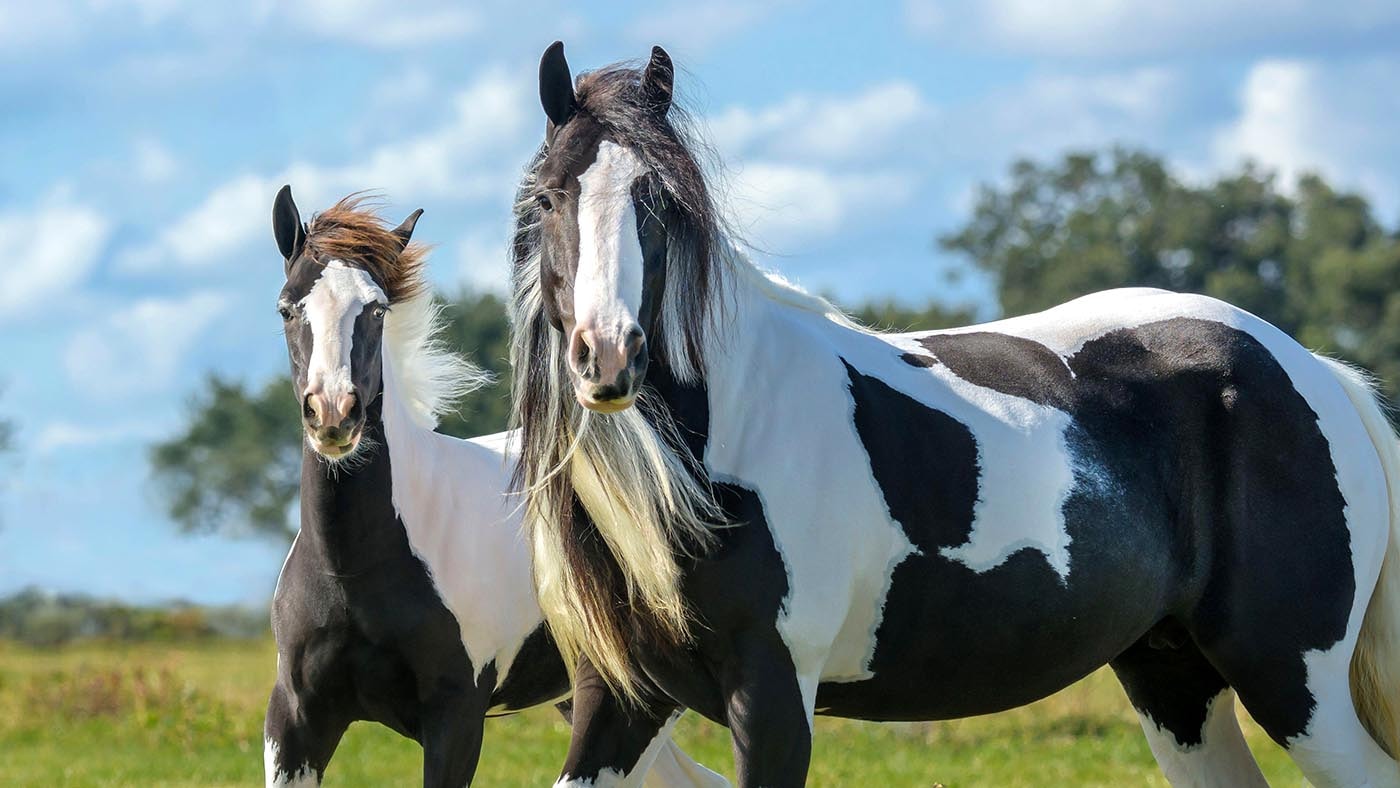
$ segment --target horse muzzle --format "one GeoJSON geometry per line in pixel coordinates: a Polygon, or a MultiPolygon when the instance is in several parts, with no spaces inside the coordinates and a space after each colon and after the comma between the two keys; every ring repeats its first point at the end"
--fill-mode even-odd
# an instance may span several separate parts
{"type": "Polygon", "coordinates": [[[645,334],[634,324],[613,337],[603,333],[583,328],[577,329],[572,333],[569,350],[569,364],[574,377],[576,399],[584,408],[601,413],[615,413],[625,410],[633,404],[643,381],[647,365],[647,348],[645,334]]]}

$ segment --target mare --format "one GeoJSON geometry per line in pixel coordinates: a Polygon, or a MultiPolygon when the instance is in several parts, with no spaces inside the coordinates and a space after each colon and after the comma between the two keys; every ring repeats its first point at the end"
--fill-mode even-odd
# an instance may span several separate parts
{"type": "Polygon", "coordinates": [[[682,112],[673,105],[673,63],[658,46],[644,67],[609,66],[573,79],[558,42],[541,59],[539,94],[549,124],[518,192],[513,288],[515,417],[523,429],[521,463],[539,598],[562,652],[587,655],[581,671],[600,676],[655,714],[686,706],[730,727],[742,785],[801,785],[808,769],[814,713],[874,720],[933,720],[984,714],[1033,702],[1108,664],[1129,694],[1160,767],[1176,785],[1263,785],[1235,718],[1236,696],[1316,786],[1398,785],[1396,703],[1400,698],[1400,447],[1364,373],[1315,355],[1263,320],[1216,299],[1140,288],[1098,292],[1041,313],[947,331],[885,335],[856,325],[828,303],[754,267],[726,234],[682,112]]]}

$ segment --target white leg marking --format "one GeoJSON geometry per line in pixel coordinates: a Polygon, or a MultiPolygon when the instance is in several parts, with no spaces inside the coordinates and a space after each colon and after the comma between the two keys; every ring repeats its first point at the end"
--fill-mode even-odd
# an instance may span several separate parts
{"type": "Polygon", "coordinates": [[[1200,744],[1183,748],[1171,732],[1161,727],[1149,716],[1140,712],[1139,717],[1150,747],[1163,773],[1175,788],[1207,788],[1211,786],[1248,788],[1252,786],[1266,788],[1268,784],[1264,779],[1245,741],[1236,717],[1234,692],[1226,689],[1210,701],[1200,744]]]}
{"type": "Polygon", "coordinates": [[[316,788],[320,783],[319,777],[314,769],[304,763],[300,768],[290,772],[280,769],[277,764],[279,745],[271,739],[265,739],[264,757],[266,784],[267,788],[316,788]]]}
{"type": "Polygon", "coordinates": [[[650,788],[674,788],[688,786],[703,788],[717,788],[729,785],[728,781],[694,761],[671,740],[671,733],[682,712],[676,712],[657,733],[629,772],[625,773],[611,768],[601,770],[596,779],[572,777],[566,774],[555,784],[555,788],[640,788],[644,785],[650,788]]]}
{"type": "Polygon", "coordinates": [[[1315,703],[1307,734],[1289,739],[1287,746],[1289,754],[1310,781],[1317,786],[1362,786],[1394,788],[1400,785],[1400,765],[1385,754],[1364,729],[1355,711],[1350,691],[1349,664],[1355,638],[1347,638],[1326,652],[1312,651],[1303,655],[1308,675],[1307,685],[1315,703]]]}
{"type": "Polygon", "coordinates": [[[694,760],[673,741],[671,735],[681,713],[677,712],[659,732],[638,763],[634,772],[644,777],[644,785],[648,788],[677,788],[683,786],[694,786],[698,788],[728,788],[729,782],[722,776],[708,769],[694,760]]]}

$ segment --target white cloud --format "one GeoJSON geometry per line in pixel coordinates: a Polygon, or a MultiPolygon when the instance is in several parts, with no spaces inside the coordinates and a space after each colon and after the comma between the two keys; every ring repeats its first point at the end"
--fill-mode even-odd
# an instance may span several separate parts
{"type": "Polygon", "coordinates": [[[136,141],[134,152],[133,167],[135,176],[146,183],[155,184],[167,181],[177,173],[178,163],[173,154],[157,140],[147,138],[136,141]]]}
{"type": "Polygon", "coordinates": [[[457,3],[425,2],[406,2],[402,0],[305,0],[293,4],[262,2],[263,7],[274,9],[271,13],[277,20],[325,38],[377,48],[393,49],[411,47],[461,37],[479,30],[483,22],[476,12],[457,3]]]}
{"type": "Polygon", "coordinates": [[[54,49],[102,37],[119,37],[166,29],[182,38],[222,42],[246,33],[273,30],[298,38],[317,38],[375,49],[406,49],[463,38],[479,32],[486,26],[478,11],[448,0],[305,0],[295,3],[260,0],[215,3],[184,0],[47,0],[35,3],[13,2],[0,4],[0,56],[19,57],[49,53],[54,49]]]}
{"type": "Polygon", "coordinates": [[[1062,73],[1039,73],[1014,86],[991,93],[946,113],[946,122],[937,131],[934,146],[942,156],[1003,166],[1010,156],[1052,156],[1068,148],[1096,147],[1117,142],[1154,145],[1165,143],[1181,107],[1181,79],[1175,71],[1162,67],[1147,67],[1118,72],[1090,74],[1062,73]]]}
{"type": "Polygon", "coordinates": [[[883,210],[888,206],[901,204],[908,199],[916,182],[912,176],[891,172],[841,172],[818,167],[760,161],[747,164],[731,180],[730,205],[737,228],[747,240],[768,251],[786,253],[810,240],[836,234],[854,217],[883,210]]]}
{"type": "Polygon", "coordinates": [[[955,46],[980,49],[993,48],[1020,54],[1080,57],[1165,54],[1214,50],[1232,52],[1254,45],[1276,46],[1297,43],[1384,47],[1385,37],[1376,32],[1400,26],[1400,5],[1388,0],[1361,0],[1341,4],[1324,0],[1241,0],[1226,3],[1209,0],[1185,0],[1169,3],[1146,0],[1080,0],[1072,4],[1025,0],[905,0],[905,15],[911,29],[955,46]]]}
{"type": "Polygon", "coordinates": [[[354,190],[380,190],[389,196],[406,200],[446,199],[477,200],[510,194],[518,176],[518,168],[532,145],[529,125],[532,103],[526,81],[490,70],[452,99],[453,114],[438,127],[376,147],[340,166],[299,162],[272,176],[245,174],[220,184],[195,207],[172,222],[152,243],[124,252],[121,265],[128,270],[148,270],[170,263],[196,269],[225,260],[257,238],[269,236],[271,203],[277,189],[289,182],[305,217],[354,190]]]}
{"type": "Polygon", "coordinates": [[[0,290],[0,320],[22,316],[33,312],[66,295],[83,282],[96,264],[110,234],[111,222],[102,214],[91,208],[56,198],[33,210],[0,214],[0,256],[7,268],[4,285],[0,290]]]}
{"type": "Polygon", "coordinates": [[[912,83],[880,83],[847,95],[796,94],[766,107],[727,107],[709,118],[707,124],[717,149],[740,170],[732,180],[732,206],[736,224],[757,244],[785,254],[814,240],[849,230],[852,224],[900,209],[921,189],[944,192],[948,203],[967,193],[971,179],[985,177],[1016,155],[1052,156],[1067,148],[1099,146],[1122,140],[1137,142],[1161,139],[1180,103],[1179,77],[1167,68],[1152,67],[1107,74],[1039,73],[1020,83],[961,105],[937,106],[912,83]]]}
{"type": "Polygon", "coordinates": [[[783,2],[761,2],[757,0],[710,0],[710,2],[689,2],[673,3],[655,12],[641,16],[632,23],[628,36],[640,46],[662,45],[693,53],[707,50],[726,39],[754,26],[772,13],[783,2]]]}
{"type": "Polygon", "coordinates": [[[70,449],[91,449],[101,446],[130,441],[146,442],[159,436],[165,431],[161,425],[141,422],[114,424],[82,424],[66,421],[57,421],[44,426],[35,438],[33,446],[36,453],[43,456],[70,449]]]}
{"type": "Polygon", "coordinates": [[[1318,171],[1339,187],[1364,190],[1377,204],[1382,220],[1394,220],[1400,198],[1392,178],[1377,177],[1377,172],[1392,171],[1400,164],[1400,138],[1393,133],[1393,119],[1400,116],[1400,94],[1375,88],[1400,81],[1400,59],[1380,59],[1359,63],[1326,64],[1301,60],[1264,60],[1253,64],[1239,92],[1239,115],[1219,131],[1213,141],[1213,158],[1219,168],[1233,168],[1243,160],[1253,160],[1277,172],[1285,185],[1291,185],[1300,173],[1318,171]]]}
{"type": "Polygon", "coordinates": [[[906,82],[893,82],[873,86],[853,96],[816,96],[805,94],[794,95],[776,104],[759,109],[733,106],[708,119],[709,130],[716,145],[724,151],[775,153],[830,161],[882,157],[917,140],[903,140],[917,127],[932,122],[937,113],[914,86],[906,82]]]}
{"type": "Polygon", "coordinates": [[[211,325],[226,312],[230,301],[225,295],[206,291],[175,298],[145,298],[99,319],[74,334],[65,353],[65,367],[75,389],[86,396],[99,399],[133,393],[161,391],[171,384],[182,360],[211,325]]]}

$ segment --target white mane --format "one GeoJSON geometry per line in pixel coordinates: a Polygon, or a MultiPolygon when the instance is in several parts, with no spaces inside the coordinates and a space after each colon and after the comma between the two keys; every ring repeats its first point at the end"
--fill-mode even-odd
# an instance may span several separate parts
{"type": "Polygon", "coordinates": [[[752,262],[747,255],[727,238],[721,237],[720,245],[723,250],[722,259],[726,272],[734,275],[733,280],[726,283],[730,289],[740,286],[747,286],[772,301],[823,316],[835,323],[854,330],[865,331],[870,330],[857,323],[837,306],[825,298],[808,292],[779,273],[765,269],[752,262]]]}
{"type": "Polygon", "coordinates": [[[392,358],[392,363],[384,364],[385,374],[394,375],[394,389],[416,424],[428,430],[434,429],[442,416],[454,411],[457,404],[464,396],[492,382],[491,374],[471,363],[448,347],[439,336],[444,324],[441,306],[426,292],[392,306],[385,317],[383,352],[392,358]]]}

